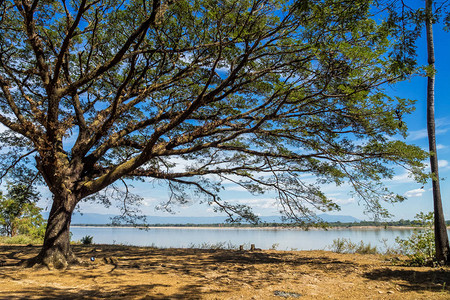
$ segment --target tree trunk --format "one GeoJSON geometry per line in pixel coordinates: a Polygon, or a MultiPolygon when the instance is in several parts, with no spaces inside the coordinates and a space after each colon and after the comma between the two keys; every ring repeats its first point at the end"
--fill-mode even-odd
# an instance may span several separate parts
{"type": "Polygon", "coordinates": [[[426,0],[426,31],[427,43],[428,63],[432,73],[428,74],[427,91],[427,127],[429,143],[430,157],[430,163],[432,175],[433,200],[434,206],[434,225],[436,252],[436,257],[439,262],[449,263],[449,256],[450,250],[447,231],[443,212],[439,181],[438,162],[436,144],[434,106],[435,66],[434,46],[432,26],[432,0],[426,0]]]}
{"type": "Polygon", "coordinates": [[[15,236],[17,231],[13,223],[14,221],[14,219],[11,225],[10,231],[9,233],[10,237],[14,237],[15,236]]]}
{"type": "Polygon", "coordinates": [[[61,269],[66,268],[69,264],[79,262],[73,254],[70,247],[70,226],[72,214],[76,204],[77,203],[75,198],[71,193],[65,197],[54,197],[52,208],[48,220],[43,246],[38,256],[27,262],[27,266],[40,265],[44,265],[50,268],[54,268],[61,269]]]}

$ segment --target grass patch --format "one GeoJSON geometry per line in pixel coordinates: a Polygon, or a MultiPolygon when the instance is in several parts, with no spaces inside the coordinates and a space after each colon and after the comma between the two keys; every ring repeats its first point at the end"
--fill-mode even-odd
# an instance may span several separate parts
{"type": "Polygon", "coordinates": [[[379,254],[379,252],[376,246],[372,246],[370,243],[366,244],[362,241],[361,240],[359,244],[354,243],[349,239],[343,238],[340,238],[333,240],[333,244],[329,247],[331,251],[338,253],[350,253],[355,254],[353,253],[364,254],[379,254]]]}
{"type": "Polygon", "coordinates": [[[35,244],[40,244],[44,243],[42,238],[38,238],[32,237],[25,235],[17,235],[13,237],[0,236],[0,244],[18,244],[22,245],[35,244]]]}

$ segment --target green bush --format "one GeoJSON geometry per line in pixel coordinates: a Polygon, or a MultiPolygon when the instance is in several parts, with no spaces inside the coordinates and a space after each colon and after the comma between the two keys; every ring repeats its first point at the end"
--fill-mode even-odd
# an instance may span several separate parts
{"type": "Polygon", "coordinates": [[[342,238],[337,238],[339,239],[334,239],[332,245],[330,246],[329,247],[332,252],[341,253],[348,253],[351,251],[353,251],[352,247],[353,243],[348,239],[342,238]]]}
{"type": "Polygon", "coordinates": [[[370,254],[377,254],[378,252],[377,247],[372,247],[370,243],[366,244],[362,241],[358,244],[353,243],[350,239],[343,238],[333,239],[333,244],[329,247],[333,252],[340,253],[347,253],[370,254]]]}
{"type": "Polygon", "coordinates": [[[408,256],[410,260],[411,265],[423,266],[432,263],[435,257],[435,252],[434,223],[434,216],[432,212],[426,214],[422,212],[418,214],[414,217],[418,220],[417,224],[420,224],[423,228],[415,230],[411,236],[407,239],[400,239],[398,236],[395,241],[399,244],[400,252],[408,256]]]}
{"type": "Polygon", "coordinates": [[[34,239],[43,239],[45,232],[45,223],[41,213],[41,209],[36,204],[39,195],[33,188],[23,184],[7,184],[8,193],[5,197],[0,191],[0,234],[12,237],[16,235],[27,235],[34,239]]]}
{"type": "Polygon", "coordinates": [[[202,243],[197,245],[192,243],[188,245],[188,248],[195,249],[200,249],[217,250],[221,250],[225,249],[230,250],[234,250],[238,248],[237,246],[231,243],[231,241],[227,241],[229,242],[219,242],[215,243],[205,242],[202,243]]]}
{"type": "Polygon", "coordinates": [[[366,244],[365,245],[363,241],[361,241],[359,245],[357,245],[355,252],[355,253],[364,254],[377,254],[378,252],[377,248],[376,246],[372,247],[370,243],[366,244]]]}
{"type": "Polygon", "coordinates": [[[87,236],[82,237],[81,239],[81,243],[84,245],[91,245],[93,242],[93,236],[85,235],[87,236]]]}
{"type": "Polygon", "coordinates": [[[44,243],[42,238],[37,238],[26,235],[20,235],[20,234],[12,237],[2,236],[0,236],[0,244],[18,244],[22,245],[35,244],[40,244],[44,243]]]}

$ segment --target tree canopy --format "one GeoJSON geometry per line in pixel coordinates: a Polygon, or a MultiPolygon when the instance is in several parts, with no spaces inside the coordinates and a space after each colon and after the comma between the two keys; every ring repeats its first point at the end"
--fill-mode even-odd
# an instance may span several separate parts
{"type": "Polygon", "coordinates": [[[443,13],[448,15],[444,20],[445,25],[444,29],[448,30],[448,22],[450,18],[447,1],[439,2],[437,1],[425,0],[423,7],[415,8],[408,6],[402,1],[388,1],[389,21],[393,26],[400,41],[395,48],[397,57],[404,57],[410,67],[414,67],[416,63],[416,40],[421,34],[423,26],[425,27],[427,56],[428,65],[423,67],[427,80],[427,131],[429,144],[431,177],[433,194],[435,251],[437,262],[450,263],[450,249],[442,202],[438,166],[436,139],[435,110],[435,85],[436,79],[435,52],[433,28],[434,23],[438,22],[443,13]]]}
{"type": "MultiPolygon", "coordinates": [[[[3,0],[0,11],[0,122],[8,129],[1,133],[3,176],[18,176],[44,182],[54,196],[46,237],[53,245],[62,235],[66,239],[72,211],[79,202],[95,195],[117,182],[142,178],[167,181],[173,194],[168,202],[183,202],[186,198],[185,188],[192,189],[217,210],[239,218],[254,218],[249,207],[220,200],[220,183],[233,181],[253,193],[275,190],[283,211],[288,218],[303,222],[314,216],[315,211],[339,209],[321,190],[320,184],[350,182],[368,209],[378,214],[384,214],[380,200],[394,202],[404,199],[382,187],[381,180],[393,176],[393,165],[399,165],[411,169],[420,167],[425,155],[422,151],[395,138],[407,132],[400,116],[412,111],[412,100],[388,97],[382,86],[404,78],[398,62],[389,56],[391,31],[388,23],[375,21],[370,18],[371,1],[334,1],[207,0],[147,1],[83,0],[79,1],[3,0]],[[303,178],[303,174],[315,175],[317,182],[312,184],[303,178]]],[[[124,200],[124,211],[130,203],[124,200]]]]}
{"type": "Polygon", "coordinates": [[[1,233],[11,237],[19,234],[29,235],[33,237],[41,237],[42,239],[45,230],[43,217],[40,213],[41,209],[35,205],[40,195],[30,187],[22,184],[20,185],[8,185],[8,192],[5,196],[0,193],[0,231],[1,233]]]}

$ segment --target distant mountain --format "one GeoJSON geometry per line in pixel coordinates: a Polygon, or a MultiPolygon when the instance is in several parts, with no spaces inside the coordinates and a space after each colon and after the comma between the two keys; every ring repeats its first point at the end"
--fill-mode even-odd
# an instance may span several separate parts
{"type": "MultiPolygon", "coordinates": [[[[72,219],[71,223],[74,224],[90,224],[88,225],[95,224],[103,224],[111,224],[111,219],[116,215],[108,214],[86,213],[81,214],[77,212],[76,212],[72,214],[72,219]]],[[[48,212],[41,213],[45,219],[48,219],[49,213],[50,212],[48,212]]]]}
{"type": "MultiPolygon", "coordinates": [[[[196,224],[200,225],[205,224],[217,224],[224,223],[227,217],[222,216],[206,217],[193,217],[171,216],[147,216],[147,220],[148,224],[157,224],[161,225],[170,224],[196,224]]],[[[81,214],[77,212],[72,215],[72,224],[83,224],[96,225],[111,224],[111,219],[116,215],[108,214],[85,213],[81,214]]],[[[351,216],[332,215],[324,214],[317,215],[326,222],[339,222],[344,223],[359,222],[360,220],[351,216]]],[[[262,222],[273,223],[282,223],[281,216],[261,216],[260,218],[262,222]]],[[[48,219],[48,211],[43,213],[44,218],[48,219]]]]}
{"type": "Polygon", "coordinates": [[[326,222],[337,222],[346,223],[359,222],[362,221],[352,216],[340,215],[336,215],[322,214],[317,215],[321,218],[326,222]]]}
{"type": "MultiPolygon", "coordinates": [[[[333,222],[349,223],[356,222],[360,222],[360,220],[356,218],[351,216],[337,215],[321,214],[316,215],[323,220],[323,221],[332,223],[333,222]]],[[[264,216],[260,217],[261,221],[269,223],[275,222],[276,223],[280,223],[284,222],[282,221],[280,216],[264,216]]]]}

